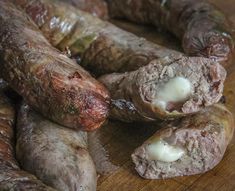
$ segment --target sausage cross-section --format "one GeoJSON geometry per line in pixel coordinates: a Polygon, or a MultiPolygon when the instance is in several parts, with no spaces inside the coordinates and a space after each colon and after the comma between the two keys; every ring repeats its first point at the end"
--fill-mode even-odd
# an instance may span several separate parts
{"type": "Polygon", "coordinates": [[[135,22],[147,24],[152,24],[158,27],[162,27],[168,30],[181,39],[184,50],[188,55],[208,57],[224,63],[230,58],[231,54],[234,50],[234,41],[233,39],[234,35],[231,28],[231,24],[220,10],[210,3],[205,0],[129,0],[107,0],[109,9],[109,13],[111,17],[122,18],[126,18],[135,22]]]}
{"type": "Polygon", "coordinates": [[[223,89],[223,85],[226,75],[224,68],[217,63],[215,63],[209,59],[194,57],[189,58],[185,57],[175,59],[168,57],[163,59],[159,59],[154,61],[148,65],[140,68],[136,71],[119,74],[119,73],[101,76],[99,79],[109,90],[112,98],[112,108],[110,112],[110,117],[128,122],[135,121],[151,121],[156,120],[159,118],[168,119],[193,113],[199,111],[205,107],[213,104],[219,101],[222,95],[223,89]]]}
{"type": "Polygon", "coordinates": [[[141,146],[135,150],[132,156],[133,161],[136,165],[136,169],[140,176],[149,179],[158,179],[197,174],[206,172],[216,166],[222,159],[227,147],[233,136],[234,128],[234,121],[233,116],[223,105],[217,104],[217,105],[209,107],[197,114],[192,116],[189,116],[178,121],[162,125],[162,129],[159,130],[141,146]]]}
{"type": "Polygon", "coordinates": [[[87,150],[87,133],[83,131],[75,131],[72,129],[64,128],[52,122],[47,120],[24,104],[22,104],[18,117],[17,130],[17,138],[16,155],[19,162],[24,169],[36,175],[37,177],[48,185],[61,191],[95,191],[97,179],[96,170],[93,162],[87,150]]]}
{"type": "Polygon", "coordinates": [[[0,0],[0,47],[1,75],[9,84],[14,90],[24,97],[28,104],[45,116],[62,125],[76,129],[91,130],[95,129],[101,126],[107,117],[109,104],[109,96],[107,91],[104,86],[93,78],[82,68],[73,61],[56,49],[52,47],[32,21],[28,18],[26,14],[19,10],[12,4],[8,1],[0,0]]]}

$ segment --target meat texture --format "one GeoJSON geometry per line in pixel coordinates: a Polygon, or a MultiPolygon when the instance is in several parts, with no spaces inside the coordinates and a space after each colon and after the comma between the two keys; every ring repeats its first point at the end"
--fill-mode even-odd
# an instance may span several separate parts
{"type": "Polygon", "coordinates": [[[18,118],[17,129],[17,137],[16,156],[22,167],[26,170],[36,175],[41,180],[47,184],[61,191],[96,191],[96,183],[97,179],[95,167],[91,158],[87,150],[87,133],[82,131],[75,131],[71,129],[67,129],[45,119],[39,114],[32,110],[27,105],[23,104],[21,107],[18,118]]]}
{"type": "Polygon", "coordinates": [[[161,125],[162,129],[159,130],[141,146],[135,150],[132,156],[133,162],[135,163],[137,172],[144,178],[151,179],[171,178],[171,177],[197,174],[206,172],[216,166],[222,159],[227,147],[233,136],[234,128],[234,124],[233,115],[222,105],[214,105],[216,106],[209,107],[197,114],[171,123],[161,125]]]}
{"type": "Polygon", "coordinates": [[[233,32],[231,28],[231,23],[226,18],[224,14],[215,6],[204,0],[137,0],[107,0],[111,17],[120,18],[125,18],[138,23],[152,24],[158,27],[162,27],[168,30],[181,39],[184,50],[188,55],[208,57],[224,63],[230,58],[234,48],[233,32]]]}
{"type": "Polygon", "coordinates": [[[107,117],[109,104],[109,96],[107,90],[100,83],[90,76],[86,71],[65,55],[51,46],[31,20],[21,11],[8,1],[0,0],[0,60],[2,64],[1,75],[9,84],[17,92],[26,99],[27,103],[46,117],[51,119],[56,122],[65,126],[77,129],[80,128],[84,130],[92,130],[101,126],[107,117]]]}
{"type": "Polygon", "coordinates": [[[34,176],[25,171],[21,170],[15,158],[14,142],[14,135],[15,115],[15,111],[13,106],[7,98],[2,94],[0,96],[0,190],[23,191],[27,190],[28,191],[56,191],[49,187],[44,184],[34,176]]]}
{"type": "Polygon", "coordinates": [[[109,89],[112,99],[112,106],[110,113],[110,117],[127,122],[138,121],[153,121],[159,118],[166,119],[166,118],[170,119],[197,112],[205,107],[213,104],[219,101],[223,92],[223,85],[226,75],[224,68],[208,59],[194,57],[190,58],[183,57],[178,59],[170,58],[160,59],[153,61],[149,65],[142,67],[135,71],[119,74],[120,73],[104,75],[98,79],[109,89]]]}

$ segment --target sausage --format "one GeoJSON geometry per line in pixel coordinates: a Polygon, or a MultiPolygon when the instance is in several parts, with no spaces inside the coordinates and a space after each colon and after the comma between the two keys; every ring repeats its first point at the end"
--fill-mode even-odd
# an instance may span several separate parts
{"type": "Polygon", "coordinates": [[[28,104],[45,116],[60,124],[71,128],[87,130],[88,131],[98,128],[102,125],[108,115],[109,99],[109,94],[102,84],[97,81],[80,66],[56,49],[51,46],[31,20],[20,10],[8,1],[0,0],[0,62],[2,63],[1,74],[2,78],[9,83],[10,86],[26,100],[28,104]]]}
{"type": "Polygon", "coordinates": [[[204,0],[157,0],[153,1],[149,0],[137,0],[139,1],[131,0],[106,0],[108,3],[109,13],[111,17],[120,18],[124,18],[139,23],[152,24],[158,27],[163,27],[171,32],[181,40],[184,51],[189,55],[194,56],[201,56],[211,58],[224,63],[230,58],[234,48],[233,34],[230,23],[222,12],[215,6],[204,0]]]}
{"type": "Polygon", "coordinates": [[[90,71],[97,75],[105,74],[115,72],[123,72],[136,70],[140,67],[148,64],[153,60],[167,56],[178,57],[183,55],[176,51],[170,50],[166,48],[147,41],[123,30],[122,30],[108,22],[102,20],[84,12],[76,9],[73,7],[58,1],[46,0],[32,1],[34,0],[24,0],[29,3],[23,5],[18,2],[22,0],[12,0],[16,4],[20,5],[38,26],[43,33],[53,45],[63,51],[69,48],[73,57],[77,57],[80,64],[90,71]],[[57,20],[55,23],[55,17],[56,16],[57,20]]]}
{"type": "Polygon", "coordinates": [[[44,184],[33,175],[27,172],[20,169],[18,164],[15,158],[14,141],[14,135],[15,115],[15,111],[13,106],[7,98],[1,93],[0,98],[0,173],[0,190],[23,191],[23,190],[38,191],[56,191],[49,187],[44,184]]]}
{"type": "Polygon", "coordinates": [[[24,169],[36,175],[41,180],[47,184],[61,191],[76,191],[80,190],[85,191],[96,191],[96,183],[97,179],[95,167],[91,158],[87,150],[87,133],[82,131],[75,131],[71,129],[64,128],[56,124],[45,119],[39,114],[31,109],[26,104],[22,104],[18,116],[19,114],[17,125],[17,135],[16,158],[24,169]]]}
{"type": "Polygon", "coordinates": [[[233,136],[234,128],[234,121],[233,116],[223,105],[217,104],[217,105],[209,107],[197,114],[183,119],[166,124],[161,125],[162,129],[159,130],[141,146],[135,150],[132,155],[132,159],[135,164],[135,168],[141,177],[149,179],[155,179],[168,178],[203,173],[215,167],[222,159],[227,147],[233,136]]]}
{"type": "Polygon", "coordinates": [[[149,65],[142,67],[135,71],[123,73],[110,74],[102,76],[98,79],[107,87],[110,92],[112,99],[112,108],[110,112],[110,117],[127,122],[140,121],[155,121],[159,119],[170,119],[194,113],[199,111],[205,107],[218,102],[222,96],[223,90],[223,85],[226,75],[224,68],[217,63],[216,65],[212,60],[203,58],[188,58],[184,57],[180,59],[174,59],[169,57],[153,61],[149,65]]]}

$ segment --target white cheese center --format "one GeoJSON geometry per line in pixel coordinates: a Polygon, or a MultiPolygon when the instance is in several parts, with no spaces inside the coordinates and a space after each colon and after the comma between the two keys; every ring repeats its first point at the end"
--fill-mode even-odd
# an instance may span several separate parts
{"type": "Polygon", "coordinates": [[[162,140],[157,140],[159,141],[156,141],[147,146],[147,151],[149,154],[151,159],[160,161],[165,162],[172,162],[176,161],[182,157],[184,155],[185,151],[181,148],[174,146],[169,145],[168,143],[162,140]]]}
{"type": "Polygon", "coordinates": [[[189,80],[183,77],[176,77],[171,79],[161,87],[159,91],[156,99],[154,103],[155,104],[159,106],[163,109],[166,109],[167,103],[170,102],[179,102],[187,100],[191,93],[191,84],[189,80]]]}

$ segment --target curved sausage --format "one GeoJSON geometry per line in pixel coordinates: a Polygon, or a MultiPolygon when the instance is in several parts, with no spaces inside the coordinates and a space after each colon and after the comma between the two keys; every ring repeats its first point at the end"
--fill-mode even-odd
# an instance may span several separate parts
{"type": "Polygon", "coordinates": [[[215,167],[222,159],[227,147],[233,136],[234,128],[234,122],[233,115],[222,105],[217,104],[217,105],[210,107],[195,115],[167,124],[161,125],[162,129],[159,130],[141,146],[135,150],[132,155],[132,159],[135,164],[137,172],[144,178],[151,179],[171,178],[172,177],[190,175],[203,173],[215,167]]]}
{"type": "Polygon", "coordinates": [[[110,117],[127,122],[138,121],[153,121],[160,118],[165,119],[169,119],[197,112],[205,107],[218,102],[222,96],[223,90],[223,85],[226,77],[226,73],[223,67],[208,59],[194,57],[194,58],[184,58],[176,59],[168,58],[155,60],[149,65],[142,67],[135,71],[121,74],[110,74],[102,76],[98,79],[107,87],[111,94],[113,107],[110,112],[110,117]]]}
{"type": "Polygon", "coordinates": [[[45,119],[39,114],[29,108],[29,106],[22,104],[18,117],[17,130],[17,138],[16,155],[19,162],[24,169],[36,175],[41,180],[47,184],[61,191],[76,191],[80,190],[85,191],[96,191],[96,183],[97,179],[95,167],[91,158],[87,150],[87,133],[82,131],[75,131],[71,129],[67,129],[45,119]]]}
{"type": "Polygon", "coordinates": [[[88,130],[92,130],[101,126],[107,117],[109,104],[109,96],[107,90],[97,81],[93,78],[82,68],[66,56],[51,46],[47,40],[42,35],[37,28],[25,14],[8,1],[0,1],[0,59],[2,64],[1,73],[3,79],[7,81],[11,87],[26,99],[27,103],[34,107],[38,111],[46,117],[51,119],[56,122],[65,126],[78,129],[88,130]]]}
{"type": "Polygon", "coordinates": [[[233,35],[230,22],[226,18],[224,14],[217,8],[208,2],[204,0],[154,0],[156,1],[146,0],[107,0],[109,9],[109,13],[112,17],[121,18],[126,18],[132,21],[140,23],[151,24],[162,27],[172,32],[176,36],[181,39],[184,50],[188,55],[197,56],[201,56],[211,58],[221,62],[226,61],[229,59],[234,49],[234,44],[233,35]]]}
{"type": "Polygon", "coordinates": [[[0,96],[0,173],[0,190],[22,191],[26,190],[33,191],[56,191],[49,187],[44,184],[34,176],[25,171],[21,170],[15,158],[14,143],[14,135],[15,115],[15,111],[13,106],[5,96],[2,93],[0,96]]]}

